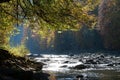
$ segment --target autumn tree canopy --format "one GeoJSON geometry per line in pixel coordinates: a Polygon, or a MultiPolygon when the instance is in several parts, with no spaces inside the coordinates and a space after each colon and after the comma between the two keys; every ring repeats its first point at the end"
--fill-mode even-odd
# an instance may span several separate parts
{"type": "Polygon", "coordinates": [[[0,2],[6,1],[6,3],[2,3],[0,4],[1,10],[2,11],[6,14],[7,14],[17,19],[18,17],[19,21],[26,22],[26,21],[34,24],[36,23],[37,24],[42,28],[43,26],[45,27],[49,26],[48,29],[51,26],[55,28],[61,29],[62,28],[69,28],[76,27],[76,28],[83,24],[88,25],[92,25],[92,24],[95,20],[94,15],[89,15],[89,11],[91,11],[95,8],[99,1],[100,0],[9,0],[4,0],[0,2]],[[73,27],[70,27],[71,26],[73,27]]]}
{"type": "Polygon", "coordinates": [[[0,22],[0,33],[3,33],[1,35],[5,35],[5,36],[11,33],[12,33],[13,30],[15,25],[18,24],[16,25],[23,23],[21,24],[25,24],[25,26],[28,26],[34,29],[34,30],[49,29],[61,30],[72,29],[78,29],[83,25],[89,26],[93,26],[97,23],[95,23],[96,19],[94,14],[91,14],[91,12],[96,8],[94,7],[98,6],[99,0],[1,0],[0,3],[0,22]]]}

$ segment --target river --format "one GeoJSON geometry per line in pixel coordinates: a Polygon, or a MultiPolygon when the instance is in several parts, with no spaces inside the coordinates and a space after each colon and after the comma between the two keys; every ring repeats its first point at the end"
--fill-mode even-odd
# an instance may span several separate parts
{"type": "Polygon", "coordinates": [[[56,80],[77,80],[76,77],[78,76],[82,76],[83,80],[120,80],[120,59],[119,52],[115,53],[111,52],[108,52],[107,54],[104,52],[96,52],[100,50],[104,51],[103,43],[101,39],[101,36],[95,31],[97,30],[92,30],[92,31],[86,28],[83,28],[79,31],[62,31],[61,33],[55,32],[49,33],[52,35],[47,35],[47,37],[43,38],[31,32],[28,27],[28,29],[24,30],[24,27],[18,27],[18,28],[20,31],[20,33],[14,36],[11,36],[10,42],[11,46],[14,46],[19,45],[27,38],[26,42],[25,40],[25,45],[30,52],[31,53],[29,56],[34,58],[34,60],[38,62],[42,62],[47,65],[44,65],[43,67],[43,71],[53,73],[56,78],[56,80]],[[93,53],[87,53],[89,52],[95,52],[93,53]],[[53,52],[54,52],[54,54],[50,54],[53,52]]]}
{"type": "Polygon", "coordinates": [[[60,55],[54,54],[43,54],[39,55],[35,54],[31,56],[34,56],[34,60],[38,62],[42,62],[46,65],[43,66],[43,70],[44,72],[48,72],[53,73],[56,78],[56,80],[120,80],[120,58],[119,56],[109,55],[105,55],[101,53],[96,53],[98,54],[92,53],[85,53],[81,54],[58,54],[60,55]],[[84,67],[74,68],[79,65],[84,65],[84,67]],[[77,79],[76,77],[78,76],[82,76],[82,79],[77,79]]]}

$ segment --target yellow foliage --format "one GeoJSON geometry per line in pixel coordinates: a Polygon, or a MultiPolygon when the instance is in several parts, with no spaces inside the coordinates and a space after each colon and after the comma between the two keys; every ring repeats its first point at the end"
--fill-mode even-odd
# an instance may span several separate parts
{"type": "Polygon", "coordinates": [[[23,57],[27,54],[29,53],[29,52],[24,45],[16,46],[17,47],[12,47],[8,45],[4,45],[4,47],[3,45],[4,49],[8,50],[10,53],[16,56],[20,56],[23,57]]]}

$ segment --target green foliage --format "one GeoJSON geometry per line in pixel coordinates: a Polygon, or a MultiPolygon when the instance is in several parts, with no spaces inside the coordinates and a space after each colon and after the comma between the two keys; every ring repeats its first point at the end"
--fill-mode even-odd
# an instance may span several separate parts
{"type": "Polygon", "coordinates": [[[12,54],[16,56],[20,56],[23,57],[27,54],[29,53],[29,52],[24,45],[20,45],[16,47],[12,47],[8,45],[4,45],[2,48],[8,51],[12,54]]]}
{"type": "Polygon", "coordinates": [[[39,29],[55,29],[59,30],[70,29],[76,28],[78,29],[83,25],[92,26],[92,25],[96,20],[94,15],[89,15],[88,12],[94,10],[94,8],[98,5],[99,1],[100,0],[80,0],[82,1],[74,0],[33,0],[33,2],[32,2],[28,0],[19,0],[19,4],[27,22],[33,27],[38,27],[37,31],[39,29]]]}
{"type": "Polygon", "coordinates": [[[9,39],[8,36],[9,38],[9,36],[12,32],[14,28],[13,24],[12,20],[13,22],[13,18],[7,14],[4,13],[4,11],[0,10],[0,44],[5,44],[3,43],[7,44],[9,39]]]}
{"type": "MultiPolygon", "coordinates": [[[[14,26],[17,24],[23,23],[25,26],[30,27],[33,29],[33,32],[38,32],[36,33],[43,34],[44,32],[50,33],[47,31],[56,30],[65,30],[72,29],[70,30],[80,29],[80,27],[84,25],[89,26],[93,26],[97,20],[95,15],[93,14],[90,15],[89,12],[90,11],[94,10],[97,5],[98,5],[100,0],[11,0],[8,2],[0,3],[0,45],[8,45],[9,41],[9,38],[11,34],[14,34],[14,26]]],[[[21,50],[20,51],[18,46],[17,48],[11,48],[12,51],[13,49],[13,53],[17,51],[21,52],[21,50]]],[[[20,47],[20,49],[25,49],[24,48],[24,47],[20,47]]],[[[22,52],[24,52],[23,50],[22,52]]]]}
{"type": "Polygon", "coordinates": [[[10,1],[8,4],[8,2],[2,3],[0,3],[0,46],[4,45],[8,45],[9,43],[10,34],[11,35],[15,33],[13,32],[15,29],[14,25],[15,26],[18,22],[17,19],[16,8],[17,10],[16,5],[16,0],[14,0],[10,1]]]}
{"type": "MultiPolygon", "coordinates": [[[[37,29],[35,30],[46,29],[64,30],[69,29],[74,29],[74,28],[78,29],[83,25],[92,26],[96,21],[96,19],[95,15],[91,15],[87,14],[90,13],[88,12],[94,10],[97,5],[98,5],[100,0],[67,0],[16,0],[12,0],[7,3],[1,3],[0,6],[2,11],[4,11],[4,13],[9,15],[14,18],[13,20],[15,19],[18,20],[23,23],[27,24],[27,26],[32,26],[30,27],[37,29]],[[38,28],[35,28],[36,27],[38,28]]],[[[13,22],[12,20],[11,22],[13,22]]]]}

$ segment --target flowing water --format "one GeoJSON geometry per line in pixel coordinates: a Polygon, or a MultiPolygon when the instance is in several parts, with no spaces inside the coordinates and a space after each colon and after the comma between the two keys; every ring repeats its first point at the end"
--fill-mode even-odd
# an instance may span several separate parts
{"type": "Polygon", "coordinates": [[[49,54],[45,54],[35,57],[33,58],[38,62],[43,62],[45,64],[43,68],[43,71],[48,72],[50,71],[51,72],[54,74],[55,74],[56,80],[120,80],[120,57],[118,56],[114,56],[99,54],[93,54],[87,53],[89,54],[86,54],[82,55],[84,54],[78,55],[79,54],[73,55],[74,54],[67,55],[63,55],[49,54]],[[83,69],[75,69],[74,67],[78,65],[83,65],[88,66],[90,67],[86,67],[83,69]],[[75,77],[77,76],[81,76],[82,74],[82,79],[79,79],[75,77]]]}

